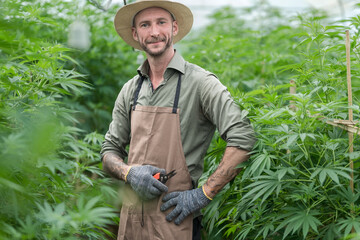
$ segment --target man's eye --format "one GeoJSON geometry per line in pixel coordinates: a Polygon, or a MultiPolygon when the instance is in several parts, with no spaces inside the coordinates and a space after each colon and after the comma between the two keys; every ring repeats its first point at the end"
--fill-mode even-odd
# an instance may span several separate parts
{"type": "Polygon", "coordinates": [[[148,24],[144,23],[139,26],[143,28],[148,27],[148,24]]]}

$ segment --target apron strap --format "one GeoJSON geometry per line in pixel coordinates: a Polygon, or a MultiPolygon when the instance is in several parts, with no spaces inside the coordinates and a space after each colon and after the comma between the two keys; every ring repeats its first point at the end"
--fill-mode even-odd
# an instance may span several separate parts
{"type": "MultiPolygon", "coordinates": [[[[176,90],[174,102],[172,113],[176,114],[177,112],[178,104],[180,95],[181,83],[181,73],[179,73],[179,75],[176,90]]],[[[141,78],[136,89],[134,95],[133,104],[132,108],[134,112],[136,106],[139,94],[140,91],[145,77],[143,76],[141,76],[141,78]]]]}
{"type": "Polygon", "coordinates": [[[180,95],[181,81],[181,73],[179,73],[179,75],[176,91],[174,102],[173,109],[172,113],[176,114],[177,112],[178,104],[180,95]]]}
{"type": "Polygon", "coordinates": [[[141,78],[137,87],[134,95],[133,106],[133,110],[135,110],[135,106],[136,106],[139,94],[140,91],[145,77],[143,76],[141,76],[141,78]]]}

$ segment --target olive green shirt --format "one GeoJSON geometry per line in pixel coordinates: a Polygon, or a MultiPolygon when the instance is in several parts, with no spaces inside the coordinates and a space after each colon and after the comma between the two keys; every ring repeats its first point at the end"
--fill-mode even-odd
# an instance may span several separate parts
{"type": "Polygon", "coordinates": [[[255,142],[254,132],[248,119],[242,115],[240,108],[233,100],[226,87],[222,85],[215,75],[199,67],[184,60],[179,53],[175,52],[174,56],[170,62],[164,74],[164,80],[154,91],[148,75],[149,66],[147,60],[139,67],[137,75],[126,83],[121,90],[116,100],[112,116],[113,119],[105,136],[105,140],[102,146],[101,153],[103,157],[105,153],[111,152],[115,153],[123,159],[127,157],[126,147],[130,142],[131,135],[130,122],[130,111],[133,104],[134,92],[140,80],[140,75],[146,77],[142,85],[137,103],[138,105],[147,106],[173,107],[174,100],[179,74],[182,74],[181,79],[181,88],[179,101],[181,137],[184,153],[189,171],[193,181],[197,182],[203,172],[203,160],[216,129],[217,128],[222,138],[227,142],[227,146],[232,146],[249,151],[251,151],[255,142]]]}

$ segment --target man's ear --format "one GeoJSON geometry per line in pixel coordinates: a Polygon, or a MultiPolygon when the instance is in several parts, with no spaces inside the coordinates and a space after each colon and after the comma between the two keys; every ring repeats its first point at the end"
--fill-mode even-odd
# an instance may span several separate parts
{"type": "Polygon", "coordinates": [[[132,27],[132,31],[133,39],[136,41],[138,41],[138,35],[135,27],[132,27]]]}
{"type": "Polygon", "coordinates": [[[178,26],[177,21],[173,21],[173,36],[176,36],[178,33],[178,26]]]}

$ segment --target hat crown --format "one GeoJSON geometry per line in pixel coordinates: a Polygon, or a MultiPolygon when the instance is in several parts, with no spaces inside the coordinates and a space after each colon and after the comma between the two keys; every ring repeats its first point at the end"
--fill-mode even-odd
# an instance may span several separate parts
{"type": "Polygon", "coordinates": [[[136,2],[125,5],[119,9],[115,16],[114,21],[115,28],[120,37],[131,46],[137,49],[142,50],[139,43],[133,39],[132,31],[133,23],[133,19],[136,14],[141,11],[147,8],[156,7],[162,8],[170,12],[175,18],[177,22],[179,31],[177,35],[173,37],[173,42],[176,43],[188,34],[191,29],[193,22],[193,16],[191,10],[186,6],[180,3],[166,0],[137,0],[136,2]]]}

